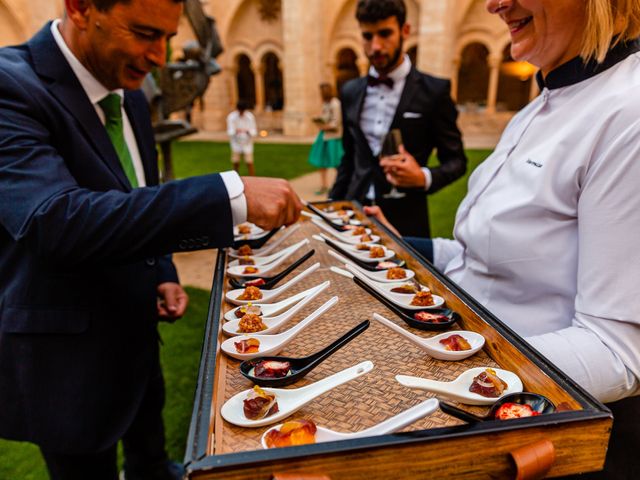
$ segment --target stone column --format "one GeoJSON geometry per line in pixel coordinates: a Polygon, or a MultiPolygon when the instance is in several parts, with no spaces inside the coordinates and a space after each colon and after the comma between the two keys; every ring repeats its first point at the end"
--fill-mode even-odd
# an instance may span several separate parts
{"type": "Polygon", "coordinates": [[[265,103],[265,77],[264,79],[265,70],[263,62],[259,60],[256,66],[253,62],[251,67],[254,73],[255,83],[256,101],[256,105],[255,110],[258,114],[264,111],[265,103]]]}
{"type": "Polygon", "coordinates": [[[458,89],[459,81],[458,83],[459,77],[459,73],[461,58],[456,56],[452,62],[451,86],[451,96],[454,101],[457,101],[458,89]]]}
{"type": "Polygon", "coordinates": [[[356,61],[357,66],[361,76],[367,75],[369,70],[370,64],[370,63],[367,57],[366,57],[363,52],[358,58],[356,61]]]}
{"type": "MultiPolygon", "coordinates": [[[[418,55],[417,66],[419,70],[444,78],[452,78],[452,69],[451,58],[453,54],[453,48],[457,34],[454,30],[454,16],[457,0],[419,0],[419,7],[418,55]]],[[[413,29],[417,27],[412,24],[413,29]]]]}
{"type": "Polygon", "coordinates": [[[500,66],[502,62],[502,56],[488,55],[487,59],[490,72],[489,77],[489,82],[487,96],[487,104],[486,113],[495,113],[496,109],[496,104],[499,82],[499,76],[500,66]]]}
{"type": "Polygon", "coordinates": [[[285,107],[283,121],[284,135],[299,136],[313,135],[316,130],[310,118],[317,114],[319,106],[319,101],[318,85],[322,78],[324,59],[322,53],[323,46],[321,29],[324,23],[317,21],[323,17],[323,2],[319,1],[304,2],[299,0],[282,0],[284,58],[282,64],[287,66],[283,69],[285,100],[285,107]]]}

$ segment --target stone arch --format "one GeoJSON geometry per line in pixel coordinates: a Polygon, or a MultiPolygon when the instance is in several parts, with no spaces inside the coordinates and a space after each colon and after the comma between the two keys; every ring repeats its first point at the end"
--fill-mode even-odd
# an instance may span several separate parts
{"type": "Polygon", "coordinates": [[[262,75],[264,94],[264,106],[265,110],[268,108],[273,111],[279,111],[284,109],[284,94],[283,73],[281,57],[272,50],[267,50],[261,58],[260,63],[260,68],[262,75]]]}
{"type": "Polygon", "coordinates": [[[250,108],[255,108],[256,102],[256,95],[255,74],[252,61],[250,57],[244,53],[240,53],[234,58],[237,99],[246,101],[249,104],[250,108]]]}
{"type": "Polygon", "coordinates": [[[489,76],[488,59],[490,52],[485,44],[478,42],[471,42],[466,45],[460,54],[460,58],[458,74],[458,84],[457,101],[461,104],[480,105],[485,106],[487,103],[487,98],[489,83],[489,76]]]}
{"type": "Polygon", "coordinates": [[[530,100],[532,85],[535,80],[532,74],[533,69],[524,72],[520,77],[517,72],[507,68],[510,64],[521,63],[523,62],[514,62],[510,53],[510,42],[502,50],[501,66],[499,76],[499,85],[497,93],[497,102],[496,107],[498,110],[517,111],[524,107],[530,100]]]}
{"type": "Polygon", "coordinates": [[[358,66],[358,57],[356,52],[350,47],[346,47],[339,50],[334,58],[335,62],[335,84],[336,92],[340,92],[344,84],[351,79],[358,78],[360,75],[360,70],[358,66]]]}

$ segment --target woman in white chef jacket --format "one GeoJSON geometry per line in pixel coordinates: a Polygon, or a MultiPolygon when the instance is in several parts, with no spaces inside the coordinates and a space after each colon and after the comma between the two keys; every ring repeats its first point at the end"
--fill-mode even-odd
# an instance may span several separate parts
{"type": "MultiPolygon", "coordinates": [[[[604,478],[640,478],[640,381],[640,91],[640,0],[486,0],[487,11],[500,16],[510,29],[512,58],[529,62],[540,68],[537,78],[542,93],[511,120],[493,154],[480,165],[470,178],[467,195],[457,210],[453,240],[441,239],[428,240],[408,239],[446,274],[598,399],[609,403],[616,419],[604,478]],[[623,465],[613,465],[618,454],[623,465]],[[636,451],[625,455],[626,446],[636,451]]],[[[418,164],[407,154],[404,164],[386,168],[388,176],[401,186],[403,176],[418,164]]]]}

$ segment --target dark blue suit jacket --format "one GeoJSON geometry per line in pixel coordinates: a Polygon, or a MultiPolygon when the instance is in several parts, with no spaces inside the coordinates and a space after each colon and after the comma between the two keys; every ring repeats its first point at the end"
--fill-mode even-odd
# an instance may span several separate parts
{"type": "Polygon", "coordinates": [[[157,160],[147,105],[141,92],[126,92],[125,106],[137,139],[149,187],[131,190],[108,136],[86,94],[61,53],[47,25],[26,44],[0,50],[0,437],[31,441],[53,451],[73,453],[96,451],[112,445],[126,430],[141,399],[157,347],[156,286],[163,281],[178,281],[169,252],[226,246],[232,242],[232,218],[227,192],[219,175],[211,175],[158,185],[157,160]]]}

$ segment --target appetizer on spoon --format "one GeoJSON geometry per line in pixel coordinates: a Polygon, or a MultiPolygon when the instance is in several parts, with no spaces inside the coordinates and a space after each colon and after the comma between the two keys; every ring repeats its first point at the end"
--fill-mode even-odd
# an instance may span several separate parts
{"type": "Polygon", "coordinates": [[[248,360],[259,356],[272,355],[276,355],[305,328],[331,308],[338,302],[338,297],[332,297],[314,312],[290,329],[282,333],[275,335],[246,335],[230,338],[224,341],[221,345],[221,350],[228,355],[239,360],[248,360]]]}
{"type": "Polygon", "coordinates": [[[221,416],[228,422],[237,426],[252,428],[273,424],[291,415],[312,401],[317,397],[345,383],[355,379],[371,371],[375,365],[370,361],[365,361],[361,363],[346,369],[307,386],[295,389],[261,388],[257,386],[253,389],[240,392],[228,400],[221,408],[221,416]]]}
{"type": "Polygon", "coordinates": [[[455,361],[462,360],[471,356],[478,352],[484,346],[485,340],[483,336],[475,332],[467,331],[452,331],[433,336],[433,337],[426,339],[409,332],[381,315],[374,313],[373,318],[386,327],[405,337],[405,338],[427,352],[432,357],[440,360],[455,361]]]}
{"type": "Polygon", "coordinates": [[[286,283],[279,287],[271,290],[261,290],[257,287],[250,286],[243,289],[235,289],[227,292],[225,296],[226,300],[233,304],[240,305],[250,303],[270,303],[287,290],[301,280],[312,273],[320,267],[319,261],[286,283]]]}
{"type": "Polygon", "coordinates": [[[317,426],[308,420],[294,420],[268,429],[262,436],[262,445],[265,449],[305,444],[354,439],[389,434],[402,429],[418,420],[427,416],[434,412],[438,406],[438,399],[431,398],[392,417],[372,427],[354,433],[344,433],[317,426]],[[300,434],[293,430],[297,428],[306,428],[309,433],[300,434]],[[300,425],[291,425],[296,423],[300,425]]]}
{"type": "Polygon", "coordinates": [[[263,387],[282,387],[296,382],[305,376],[326,359],[363,332],[369,327],[369,321],[366,320],[326,347],[312,355],[298,358],[279,356],[262,356],[243,362],[240,366],[240,371],[244,377],[263,387]]]}
{"type": "Polygon", "coordinates": [[[554,404],[547,398],[542,395],[528,392],[522,392],[505,395],[494,403],[487,414],[483,416],[474,415],[453,405],[444,402],[440,402],[440,409],[447,414],[469,423],[476,423],[489,420],[507,420],[541,415],[555,412],[556,408],[554,404]]]}
{"type": "Polygon", "coordinates": [[[263,256],[270,253],[287,239],[302,226],[298,223],[297,223],[285,229],[283,234],[280,236],[270,244],[261,248],[257,248],[253,249],[248,246],[241,251],[231,248],[227,249],[227,254],[233,258],[237,258],[254,255],[263,256]]]}
{"type": "Polygon", "coordinates": [[[410,376],[397,375],[396,380],[403,385],[412,388],[424,390],[444,396],[469,405],[491,405],[506,394],[523,392],[523,384],[515,373],[501,369],[486,367],[476,367],[468,370],[459,375],[456,379],[450,382],[439,381],[410,376]]]}
{"type": "Polygon", "coordinates": [[[268,317],[249,312],[239,319],[235,319],[224,324],[222,329],[225,334],[231,336],[254,334],[268,335],[276,332],[291,319],[294,315],[308,304],[330,285],[329,280],[318,286],[313,292],[297,303],[291,308],[276,316],[268,317]]]}
{"type": "Polygon", "coordinates": [[[235,289],[245,288],[249,286],[254,286],[259,288],[262,290],[270,290],[282,280],[290,273],[309,259],[315,254],[315,250],[311,250],[282,271],[281,272],[270,277],[248,277],[244,280],[240,281],[234,278],[229,278],[229,284],[235,289]]]}

